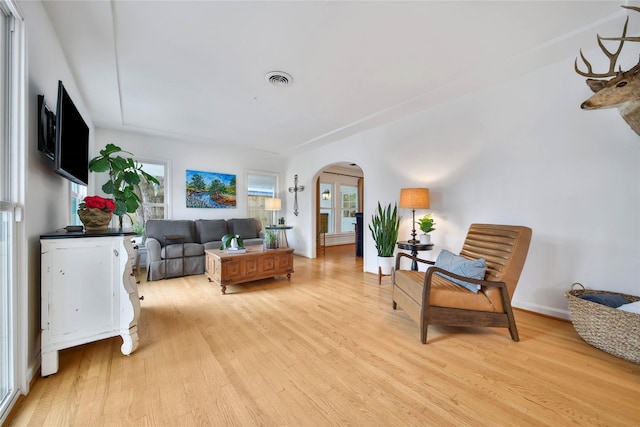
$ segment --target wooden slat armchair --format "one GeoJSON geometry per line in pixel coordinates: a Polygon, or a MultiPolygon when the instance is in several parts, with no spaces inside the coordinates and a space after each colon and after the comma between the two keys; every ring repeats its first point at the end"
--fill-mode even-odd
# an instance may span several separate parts
{"type": "Polygon", "coordinates": [[[428,325],[507,327],[514,341],[520,341],[511,305],[511,300],[524,265],[530,243],[532,231],[529,227],[505,225],[471,224],[459,256],[472,260],[485,259],[487,268],[484,280],[471,279],[453,274],[435,266],[433,261],[415,258],[418,262],[432,265],[427,272],[400,270],[400,262],[403,257],[414,259],[411,255],[404,253],[397,253],[393,282],[392,298],[394,311],[399,305],[420,327],[420,337],[422,344],[426,343],[428,325]],[[482,286],[477,294],[443,277],[435,272],[440,272],[454,278],[482,286]]]}

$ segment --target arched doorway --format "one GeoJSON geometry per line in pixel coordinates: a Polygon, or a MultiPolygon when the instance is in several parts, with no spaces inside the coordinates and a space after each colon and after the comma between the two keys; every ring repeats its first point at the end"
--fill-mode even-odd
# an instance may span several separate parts
{"type": "Polygon", "coordinates": [[[324,167],[318,174],[315,187],[316,225],[317,234],[316,245],[316,253],[318,257],[323,255],[327,247],[346,245],[353,245],[354,257],[363,257],[363,229],[362,212],[364,205],[364,174],[362,170],[357,164],[349,162],[339,162],[324,167]]]}

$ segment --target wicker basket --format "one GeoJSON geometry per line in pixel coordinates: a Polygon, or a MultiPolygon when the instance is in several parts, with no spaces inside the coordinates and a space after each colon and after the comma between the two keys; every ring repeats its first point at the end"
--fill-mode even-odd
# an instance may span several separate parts
{"type": "Polygon", "coordinates": [[[587,343],[608,353],[635,363],[640,364],[640,314],[628,312],[614,308],[580,298],[581,294],[610,294],[622,296],[633,302],[639,301],[640,297],[608,291],[587,290],[580,283],[574,283],[570,291],[565,294],[568,299],[569,308],[573,325],[576,331],[587,343]],[[575,289],[577,284],[582,289],[575,289]]]}
{"type": "Polygon", "coordinates": [[[86,209],[81,209],[77,210],[78,215],[81,221],[84,225],[86,231],[106,231],[111,220],[112,216],[112,212],[105,212],[100,209],[94,208],[90,208],[86,209]]]}

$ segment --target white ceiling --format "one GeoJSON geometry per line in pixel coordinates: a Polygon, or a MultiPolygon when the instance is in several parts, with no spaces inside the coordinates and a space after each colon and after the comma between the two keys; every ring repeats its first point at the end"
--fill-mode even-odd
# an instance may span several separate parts
{"type": "MultiPolygon", "coordinates": [[[[576,55],[581,47],[586,50],[596,48],[595,34],[618,35],[627,12],[619,6],[625,1],[497,1],[437,1],[318,2],[296,1],[45,1],[44,5],[62,45],[83,98],[97,127],[190,139],[215,144],[230,144],[278,154],[288,154],[338,139],[442,103],[482,87],[576,55]],[[263,77],[269,71],[285,71],[294,77],[289,87],[271,87],[263,77]]],[[[632,32],[640,17],[630,12],[632,32]]]]}

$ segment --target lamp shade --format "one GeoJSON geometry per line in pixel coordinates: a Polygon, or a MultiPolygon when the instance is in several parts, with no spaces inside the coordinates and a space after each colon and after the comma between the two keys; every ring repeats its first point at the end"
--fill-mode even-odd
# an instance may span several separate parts
{"type": "Polygon", "coordinates": [[[279,198],[269,198],[265,199],[265,210],[271,210],[276,211],[281,209],[281,199],[279,198]]]}
{"type": "Polygon", "coordinates": [[[426,209],[430,208],[429,188],[402,188],[401,191],[399,205],[400,208],[411,209],[426,209]]]}

